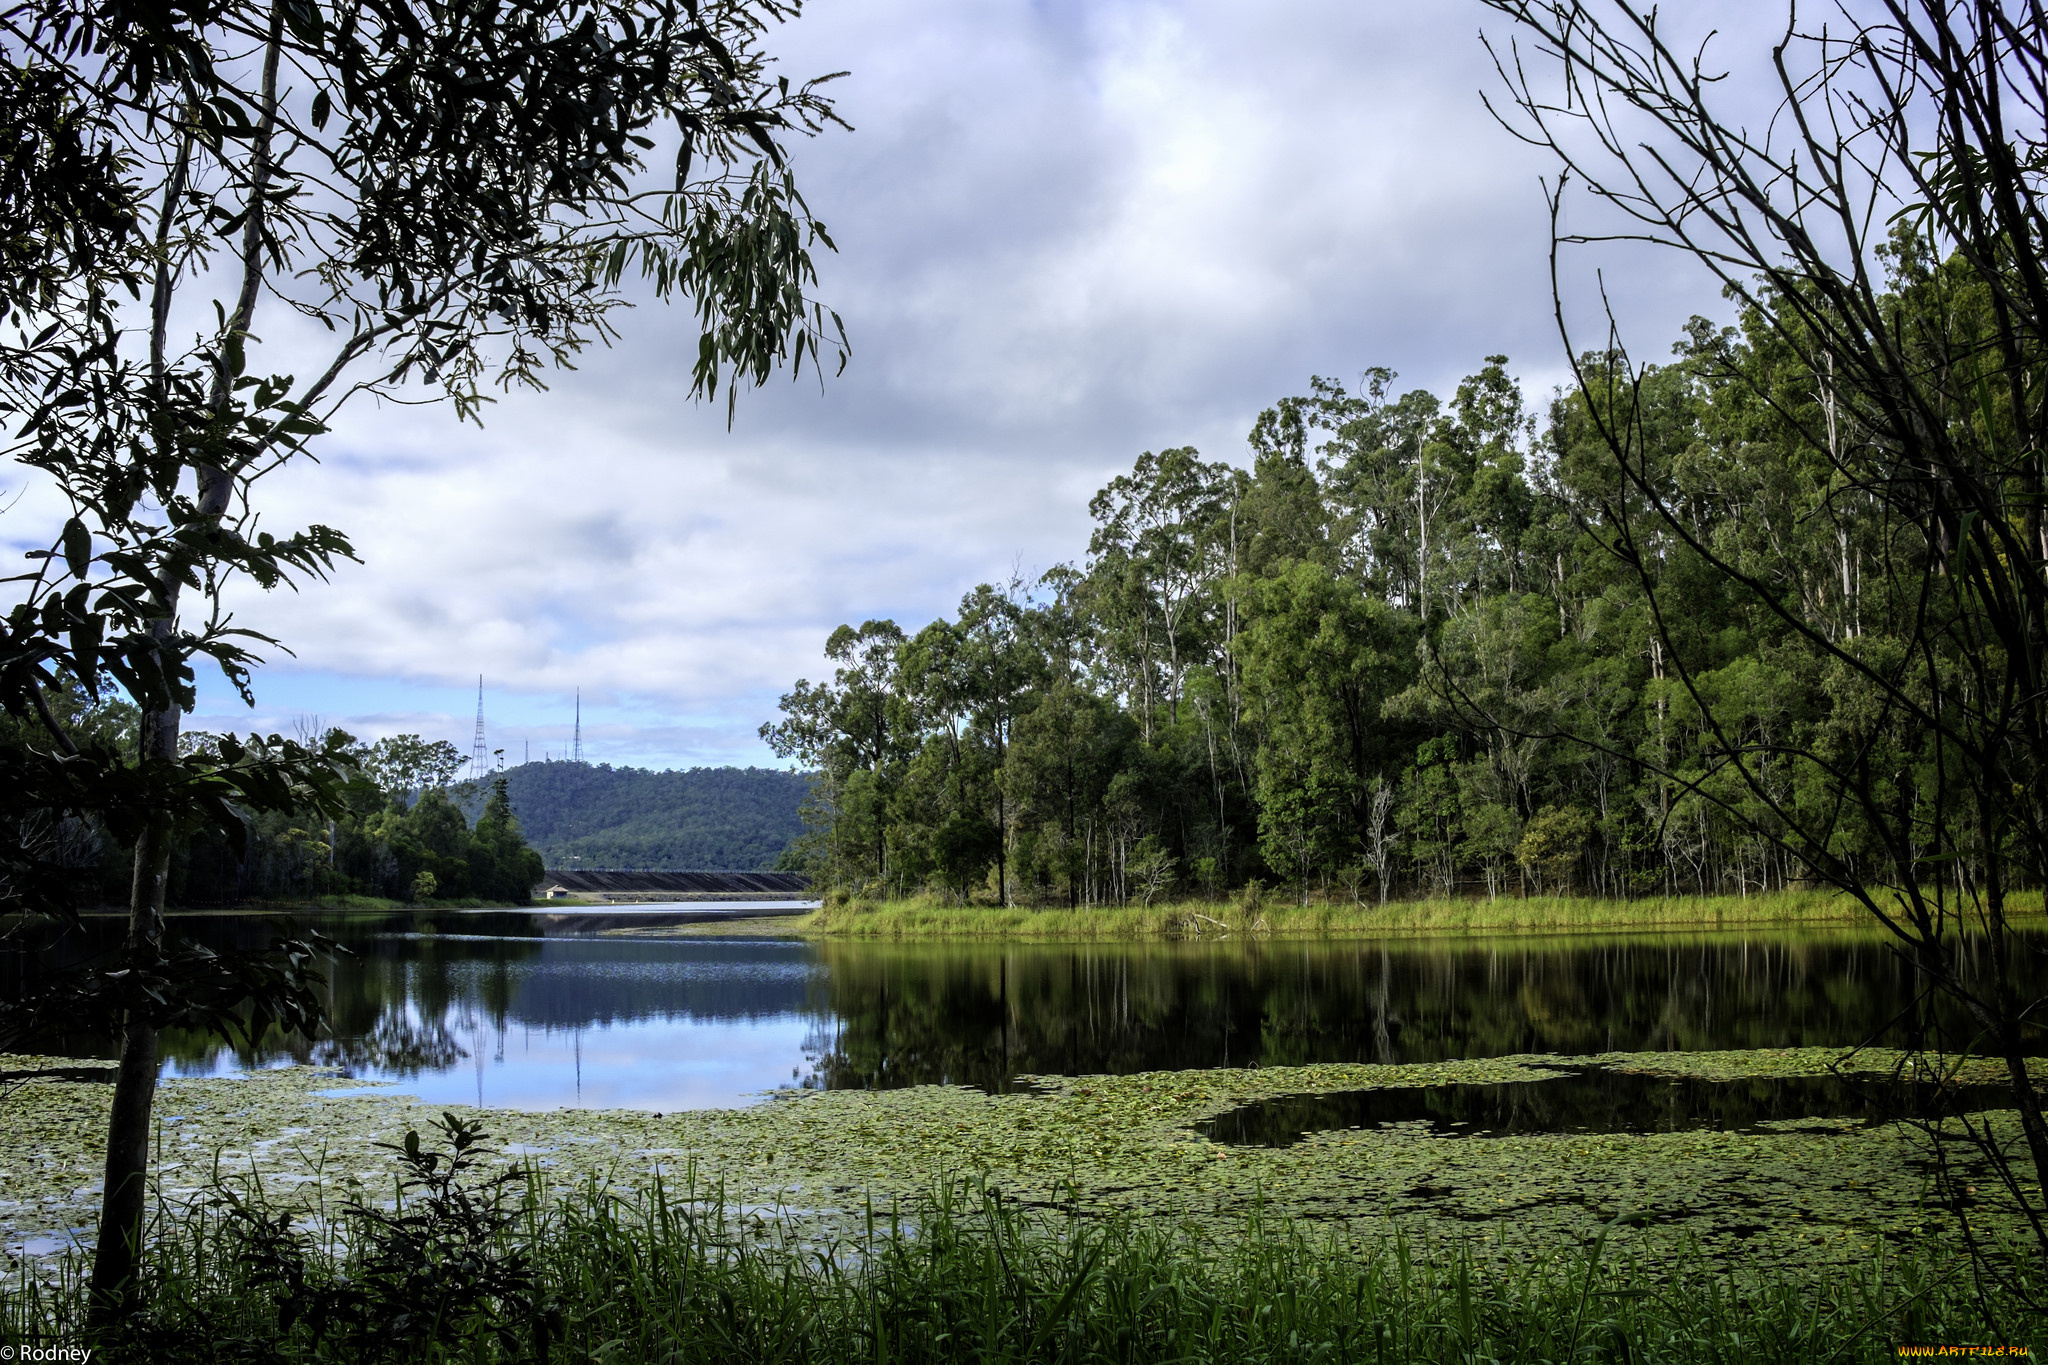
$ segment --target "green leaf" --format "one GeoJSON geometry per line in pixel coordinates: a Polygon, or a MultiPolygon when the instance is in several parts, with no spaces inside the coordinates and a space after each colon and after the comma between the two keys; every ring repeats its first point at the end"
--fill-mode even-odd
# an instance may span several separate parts
{"type": "Polygon", "coordinates": [[[92,544],[90,534],[80,519],[73,517],[66,522],[62,534],[63,549],[68,569],[72,576],[83,580],[87,576],[92,558],[92,544]]]}

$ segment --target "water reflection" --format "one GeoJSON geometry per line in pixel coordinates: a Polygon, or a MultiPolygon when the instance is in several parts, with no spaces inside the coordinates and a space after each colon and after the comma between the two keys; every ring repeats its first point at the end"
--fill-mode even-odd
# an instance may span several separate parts
{"type": "MultiPolygon", "coordinates": [[[[1103,946],[944,944],[410,934],[389,923],[360,925],[343,935],[357,954],[331,966],[333,1036],[310,1045],[275,1042],[242,1056],[197,1038],[167,1039],[166,1056],[183,1073],[298,1060],[335,1065],[356,1077],[394,1081],[431,1100],[532,1108],[578,1105],[662,1110],[740,1104],[772,1087],[885,1088],[943,1081],[1005,1091],[1022,1076],[1338,1061],[1416,1062],[1525,1053],[1737,1049],[1904,1041],[1894,1024],[1916,994],[1912,970],[1877,937],[1689,937],[1487,942],[1187,943],[1103,946]]],[[[268,928],[256,920],[221,917],[205,930],[222,941],[261,942],[268,928]]]]}
{"type": "Polygon", "coordinates": [[[941,946],[904,947],[831,941],[818,949],[842,1041],[822,1059],[824,1083],[833,1087],[888,1087],[944,1078],[997,1089],[1017,1074],[1073,1074],[1344,1061],[1407,1063],[1531,1053],[1563,1054],[1845,1045],[1883,1037],[1903,1042],[1893,1023],[1917,993],[1911,969],[1877,938],[1636,939],[1471,943],[1162,944],[1105,948],[941,946]]]}
{"type": "Polygon", "coordinates": [[[1645,1134],[1695,1131],[1756,1132],[1805,1120],[1853,1120],[1864,1126],[2012,1107],[2011,1089],[1995,1083],[1944,1088],[1900,1083],[1883,1076],[1808,1076],[1722,1078],[1674,1077],[1603,1067],[1559,1069],[1554,1076],[1514,1082],[1451,1084],[1284,1096],[1239,1107],[1195,1127],[1203,1136],[1226,1145],[1288,1147],[1315,1132],[1421,1123],[1435,1136],[1486,1138],[1541,1134],[1645,1134]]]}
{"type": "Polygon", "coordinates": [[[180,1058],[180,1066],[206,1070],[281,1057],[339,1067],[349,1077],[395,1082],[428,1100],[508,1108],[627,1107],[660,1111],[744,1104],[775,1085],[815,1083],[818,966],[798,943],[739,941],[637,941],[384,935],[357,941],[355,959],[340,959],[331,967],[333,1036],[297,1049],[278,1048],[261,1059],[235,1059],[215,1049],[180,1058]]]}

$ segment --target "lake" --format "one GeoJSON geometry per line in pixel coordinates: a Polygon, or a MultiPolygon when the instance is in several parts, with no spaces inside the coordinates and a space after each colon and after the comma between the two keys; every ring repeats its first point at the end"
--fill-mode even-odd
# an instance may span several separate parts
{"type": "MultiPolygon", "coordinates": [[[[189,1076],[300,1061],[335,1066],[348,1076],[389,1082],[431,1101],[516,1109],[629,1108],[663,1112],[748,1105],[775,1088],[888,1089],[941,1082],[1001,1092],[1029,1084],[1020,1077],[1341,1062],[1416,1063],[1540,1053],[1580,1056],[1617,1051],[1692,1051],[1911,1042],[1899,1020],[1916,993],[1913,971],[1878,937],[1860,933],[1471,940],[1216,941],[1121,944],[888,943],[794,938],[563,934],[564,918],[510,913],[435,923],[436,933],[416,933],[405,916],[329,929],[353,951],[329,965],[333,1037],[239,1054],[199,1038],[166,1037],[167,1072],[189,1076]]],[[[252,916],[185,921],[218,942],[262,942],[271,923],[252,916]]]]}

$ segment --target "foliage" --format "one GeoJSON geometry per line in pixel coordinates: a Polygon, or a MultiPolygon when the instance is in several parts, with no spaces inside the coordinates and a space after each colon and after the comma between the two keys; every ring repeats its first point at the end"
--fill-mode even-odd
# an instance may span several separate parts
{"type": "Polygon", "coordinates": [[[415,799],[429,789],[446,787],[468,762],[467,758],[449,741],[426,741],[416,734],[400,734],[379,740],[356,753],[357,765],[365,776],[384,792],[415,799]]]}
{"type": "MultiPolygon", "coordinates": [[[[447,780],[464,762],[451,745],[402,734],[366,746],[340,731],[329,731],[316,747],[332,755],[343,775],[325,811],[232,810],[231,836],[203,826],[175,840],[166,881],[167,904],[188,907],[316,900],[355,895],[419,901],[434,896],[524,904],[545,870],[539,854],[527,845],[509,797],[507,776],[451,785],[447,780]]],[[[95,819],[77,819],[70,828],[74,846],[69,891],[79,905],[117,903],[128,894],[130,850],[95,819]]],[[[187,750],[208,750],[222,739],[188,731],[181,739],[187,750]]],[[[132,712],[114,709],[122,744],[134,745],[132,712]]]]}
{"type": "Polygon", "coordinates": [[[291,1211],[274,1213],[223,1185],[228,1239],[237,1245],[241,1283],[272,1302],[279,1334],[287,1339],[301,1323],[315,1351],[330,1345],[353,1358],[405,1360],[442,1352],[484,1337],[509,1354],[531,1344],[544,1356],[550,1316],[528,1253],[507,1243],[519,1211],[507,1187],[521,1182],[516,1169],[487,1174],[477,1168],[484,1155],[482,1123],[444,1114],[436,1125],[446,1142],[446,1152],[423,1148],[418,1131],[408,1129],[402,1143],[381,1144],[398,1156],[396,1199],[389,1210],[357,1191],[340,1208],[347,1259],[338,1267],[322,1264],[312,1238],[296,1229],[291,1211]]]}
{"type": "MultiPolygon", "coordinates": [[[[2038,5],[1900,0],[1816,29],[1789,11],[1765,83],[1777,104],[1766,139],[1709,68],[1711,44],[1678,39],[1655,8],[1545,0],[1491,0],[1536,60],[1502,61],[1509,128],[1555,157],[1554,225],[1579,186],[1607,230],[1582,237],[1554,230],[1555,249],[1622,236],[1664,248],[1719,279],[1738,311],[1738,329],[1689,337],[1684,379],[1634,360],[1610,315],[1602,349],[1575,356],[1574,443],[1605,481],[1587,522],[1642,595],[1657,661],[1673,686],[1658,715],[1701,735],[1691,754],[1656,756],[1673,789],[1668,821],[1724,829],[1738,860],[1779,853],[1861,903],[1970,1023],[1960,1031],[1930,1030],[1926,1047],[2001,1058],[2026,1133],[2031,1179],[1987,1145],[2001,1190],[2032,1210],[2036,1255],[2048,1255],[2048,1123],[2026,1058],[2040,1046],[2036,1006],[2017,986],[2010,898],[2048,883],[2048,526],[2043,514],[2043,436],[2048,417],[2048,17],[2038,5]],[[1726,627],[1741,623],[1762,648],[1731,652],[1726,627]]],[[[1551,728],[1508,718],[1517,734],[1551,728]]]]}
{"type": "MultiPolygon", "coordinates": [[[[256,496],[262,479],[302,455],[353,397],[450,404],[461,418],[478,419],[492,387],[543,387],[546,371],[611,338],[630,277],[655,298],[689,298],[700,326],[689,392],[729,402],[778,367],[846,356],[838,321],[812,299],[812,249],[831,245],[798,194],[783,143],[836,121],[818,85],[771,74],[764,35],[799,11],[793,0],[715,0],[678,6],[573,0],[462,9],[397,0],[158,7],[29,0],[0,14],[0,255],[0,447],[27,481],[52,492],[64,516],[33,531],[29,568],[12,575],[0,655],[0,837],[0,909],[73,914],[79,828],[132,852],[131,930],[115,974],[175,992],[160,963],[179,952],[162,919],[176,848],[196,835],[243,847],[245,816],[339,820],[348,754],[272,738],[187,745],[179,734],[201,666],[218,667],[246,701],[267,638],[236,623],[223,594],[239,580],[265,592],[319,581],[353,550],[336,528],[267,529],[256,496]],[[132,748],[73,734],[49,696],[122,697],[139,712],[132,748]],[[312,350],[306,373],[281,374],[261,363],[263,337],[298,330],[312,350]]],[[[99,1245],[100,1311],[133,1292],[156,1047],[148,1011],[128,1014],[99,1245]]]]}
{"type": "MultiPolygon", "coordinates": [[[[1681,544],[1660,541],[1642,573],[1610,552],[1612,466],[1601,459],[1586,390],[1559,394],[1539,427],[1498,356],[1445,397],[1395,390],[1391,371],[1370,371],[1360,392],[1321,378],[1259,417],[1251,470],[1203,463],[1186,450],[1144,457],[1093,501],[1101,526],[1092,558],[1030,585],[982,586],[914,638],[886,620],[834,633],[832,681],[798,684],[764,737],[818,774],[797,854],[825,879],[878,898],[925,890],[960,901],[1100,904],[1278,880],[1302,898],[1384,899],[1415,894],[1751,895],[1786,890],[1807,874],[1797,855],[1745,823],[1760,796],[1730,788],[1722,755],[1731,724],[1757,742],[1803,743],[1839,728],[1854,702],[1841,680],[1786,652],[1806,623],[1875,651],[1885,602],[1876,527],[1813,516],[1816,493],[1795,471],[1802,436],[1758,411],[1731,373],[1796,385],[1786,358],[1754,333],[1693,321],[1672,364],[1647,371],[1641,387],[1670,463],[1671,497],[1782,580],[1777,605],[1740,601],[1681,544]]],[[[1815,778],[1785,764],[1771,778],[1807,809],[1825,800],[1815,778]]],[[[1833,847],[1848,862],[1883,856],[1862,826],[1839,826],[1833,847]]]]}
{"type": "MultiPolygon", "coordinates": [[[[799,1360],[820,1362],[1291,1361],[1328,1359],[1573,1361],[1589,1354],[1639,1361],[1888,1361],[1902,1345],[2037,1344],[2005,1296],[1979,1294],[1955,1264],[1909,1247],[1848,1268],[1757,1271],[1725,1268],[1695,1253],[1648,1265],[1614,1252],[1603,1238],[1499,1263],[1454,1247],[1398,1237],[1357,1249],[1301,1223],[1256,1213],[1216,1239],[1125,1213],[1099,1218],[1024,1208],[969,1180],[871,1217],[864,1233],[832,1249],[810,1244],[779,1224],[738,1216],[717,1192],[662,1182],[631,1195],[591,1185],[543,1209],[536,1188],[509,1227],[494,1206],[441,1243],[440,1277],[413,1303],[384,1296],[406,1273],[376,1274],[402,1240],[386,1230],[399,1217],[354,1205],[369,1247],[308,1254],[284,1215],[238,1200],[239,1217],[173,1234],[157,1309],[113,1355],[156,1360],[371,1361],[577,1359],[799,1360]],[[364,1301],[316,1328],[305,1308],[349,1295],[364,1301]],[[248,1224],[273,1230],[240,1257],[228,1253],[248,1224]],[[428,1311],[459,1295],[456,1313],[428,1311]]],[[[5,1294],[5,1340],[32,1341],[70,1308],[66,1291],[27,1287],[5,1294]]],[[[477,1198],[456,1185],[443,1202],[477,1198]]]]}
{"type": "MultiPolygon", "coordinates": [[[[265,838],[256,828],[287,804],[303,802],[315,811],[339,808],[347,740],[339,735],[303,742],[272,737],[189,736],[181,770],[118,774],[96,763],[120,764],[135,750],[138,714],[134,705],[112,696],[94,698],[62,676],[37,697],[80,751],[56,767],[76,799],[69,809],[48,807],[49,786],[0,787],[0,910],[37,910],[58,923],[71,923],[78,909],[126,899],[130,889],[132,849],[153,803],[175,803],[186,811],[190,839],[212,838],[229,857],[261,857],[265,838]]],[[[67,1033],[103,1042],[118,1035],[122,1019],[149,1020],[154,1027],[206,1029],[229,1037],[254,1037],[269,1027],[312,1028],[320,1015],[318,952],[328,946],[319,935],[277,936],[267,948],[224,950],[175,932],[164,934],[149,958],[118,971],[59,976],[0,1000],[0,1047],[67,1033]]],[[[0,753],[34,754],[49,734],[35,721],[0,713],[0,753]]],[[[17,919],[0,938],[32,929],[35,920],[17,919]]]]}
{"type": "MultiPolygon", "coordinates": [[[[777,139],[833,119],[817,89],[770,76],[759,40],[797,7],[740,1],[682,12],[544,5],[453,24],[406,6],[218,6],[139,23],[121,10],[29,3],[6,15],[5,115],[10,269],[0,304],[12,340],[0,348],[0,401],[10,457],[54,487],[71,511],[18,586],[0,649],[0,702],[16,724],[3,734],[11,862],[0,895],[34,909],[61,908],[66,856],[51,832],[87,813],[121,845],[148,840],[144,886],[162,882],[169,843],[198,827],[238,840],[239,811],[330,814],[335,758],[274,741],[206,752],[179,743],[178,716],[192,704],[195,663],[217,664],[246,696],[260,638],[232,623],[219,594],[237,576],[268,590],[319,578],[351,550],[340,533],[319,525],[283,537],[258,529],[251,493],[358,393],[446,399],[474,418],[493,383],[540,385],[544,367],[606,338],[629,270],[695,302],[703,329],[691,386],[705,397],[763,380],[779,358],[801,365],[827,343],[825,315],[805,297],[812,243],[830,243],[802,207],[777,139]],[[300,379],[254,370],[256,307],[266,298],[333,334],[332,356],[300,379]],[[72,734],[48,694],[80,688],[92,704],[111,687],[141,710],[136,754],[72,734]],[[650,179],[662,123],[673,125],[673,182],[650,179]],[[215,304],[188,298],[227,285],[215,304]]],[[[434,755],[391,754],[413,788],[434,784],[434,755]]]]}

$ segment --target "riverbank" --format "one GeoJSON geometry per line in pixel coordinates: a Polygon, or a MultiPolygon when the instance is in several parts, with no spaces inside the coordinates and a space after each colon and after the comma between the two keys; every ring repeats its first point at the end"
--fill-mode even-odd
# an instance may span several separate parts
{"type": "MultiPolygon", "coordinates": [[[[1625,1361],[1868,1362],[2005,1347],[2022,1356],[2043,1348],[2029,1276],[1981,1282],[1949,1247],[1883,1246],[1865,1263],[1826,1268],[1747,1270],[1683,1254],[1650,1264],[1609,1254],[1604,1240],[1559,1246],[1518,1264],[1479,1263],[1455,1250],[1400,1238],[1354,1250],[1309,1222],[1256,1214],[1219,1236],[1138,1217],[1021,1209],[975,1181],[956,1181],[878,1219],[827,1252],[774,1217],[733,1210],[716,1191],[679,1184],[627,1191],[592,1184],[556,1200],[532,1176],[508,1199],[416,1190],[406,1223],[365,1206],[333,1209],[316,1230],[280,1232],[266,1201],[242,1191],[195,1220],[163,1229],[154,1248],[148,1319],[95,1344],[108,1365],[180,1365],[231,1360],[379,1365],[385,1361],[803,1361],[818,1365],[930,1365],[965,1360],[1001,1365],[1087,1359],[1151,1365],[1192,1361],[1625,1361]]],[[[86,1314],[83,1274],[0,1283],[0,1345],[75,1343],[86,1314]]]]}
{"type": "MultiPolygon", "coordinates": [[[[1037,1340],[1048,1321],[1092,1341],[1117,1330],[1116,1303],[1198,1304],[1168,1347],[1123,1352],[1124,1360],[1269,1358],[1230,1338],[1205,1357],[1188,1334],[1201,1321],[1263,1326],[1259,1303],[1329,1302],[1289,1323],[1298,1343],[1380,1321],[1389,1333],[1336,1348],[1331,1359],[1573,1359],[1589,1322],[1606,1352],[1627,1359],[1884,1359],[1895,1346],[2004,1339],[1978,1318],[1954,1215],[1927,1177],[1930,1135],[1857,1099],[1896,1093],[1900,1053],[1769,1048],[1733,1052],[1523,1056],[1412,1065],[1334,1064],[1036,1077],[1031,1088],[1001,1095],[945,1084],[886,1091],[785,1091],[752,1108],[680,1112],[485,1109],[429,1103],[308,1067],[163,1080],[152,1156],[160,1272],[171,1316],[191,1310],[195,1351],[153,1359],[221,1359],[195,1348],[225,1336],[260,1340],[275,1329],[261,1278],[240,1279],[258,1242],[223,1226],[223,1189],[316,1238],[306,1282],[373,1283],[343,1258],[374,1240],[366,1227],[336,1241],[348,1199],[391,1189],[413,1129],[430,1145],[443,1111],[488,1133],[478,1185],[503,1172],[527,1198],[515,1223],[485,1236],[492,1255],[526,1250],[548,1300],[578,1306],[562,1325],[610,1358],[660,1360],[693,1331],[734,1333],[673,1358],[877,1360],[879,1353],[789,1355],[746,1333],[825,1321],[891,1333],[889,1359],[953,1360],[966,1331],[1003,1320],[1037,1340]],[[1576,1091],[1591,1084],[1612,1092],[1590,1109],[1576,1091]],[[922,1264],[928,1279],[877,1279],[922,1264]],[[981,1305],[936,1326],[965,1296],[981,1305]],[[1761,1350],[1777,1320],[1791,1334],[1761,1350]]],[[[20,1267],[0,1288],[0,1339],[19,1340],[75,1318],[109,1088],[59,1059],[2,1056],[8,1123],[0,1134],[0,1242],[20,1267]]],[[[1946,1167],[1986,1245],[2005,1246],[2023,1232],[1966,1145],[1949,1141],[1946,1167]]],[[[2018,1123],[1998,1106],[1995,1068],[1975,1062],[1956,1074],[1977,1128],[2011,1148],[2018,1123]]],[[[461,1359],[530,1358],[482,1333],[461,1359]]],[[[292,1358],[343,1359],[334,1340],[292,1358]]],[[[995,1359],[1049,1359],[1037,1347],[995,1359]]]]}
{"type": "MultiPolygon", "coordinates": [[[[1489,934],[1633,932],[1874,925],[1868,912],[1847,897],[1833,891],[1792,891],[1744,896],[1653,898],[1623,901],[1570,897],[1424,900],[1378,904],[1181,902],[1148,906],[1096,906],[1077,909],[948,905],[923,899],[879,903],[830,895],[818,912],[789,926],[797,932],[832,937],[879,938],[1007,938],[1063,941],[1415,934],[1489,934]]],[[[2019,905],[2030,921],[2041,918],[2041,899],[2036,893],[2019,905]]]]}

